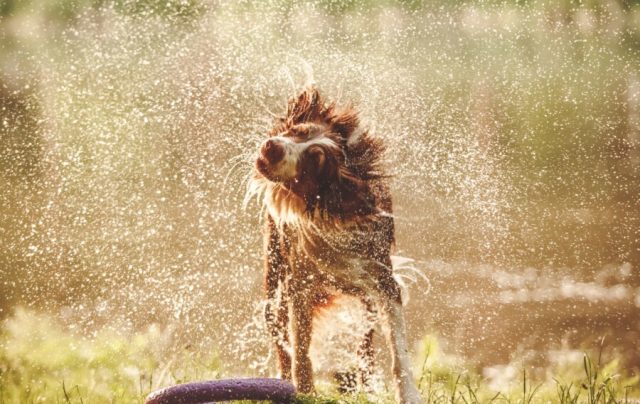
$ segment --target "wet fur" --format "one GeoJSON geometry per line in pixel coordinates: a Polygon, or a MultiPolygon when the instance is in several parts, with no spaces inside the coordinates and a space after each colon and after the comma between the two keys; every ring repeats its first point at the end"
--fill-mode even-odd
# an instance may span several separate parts
{"type": "MultiPolygon", "coordinates": [[[[265,287],[267,302],[265,317],[276,347],[282,378],[293,380],[300,392],[313,391],[313,374],[309,351],[314,311],[331,303],[334,297],[343,294],[356,296],[362,301],[371,322],[381,319],[392,358],[392,370],[398,401],[403,402],[421,402],[410,373],[402,310],[401,291],[393,276],[390,255],[394,239],[391,196],[381,162],[384,146],[382,141],[361,128],[356,110],[351,106],[340,108],[334,103],[327,103],[313,86],[289,101],[286,115],[276,121],[268,137],[290,144],[303,151],[297,158],[295,171],[283,177],[260,156],[257,161],[255,175],[249,187],[248,195],[259,195],[266,209],[265,232],[265,287]]],[[[374,331],[372,327],[363,337],[360,346],[361,366],[358,382],[366,389],[373,364],[372,340],[374,331]]]]}

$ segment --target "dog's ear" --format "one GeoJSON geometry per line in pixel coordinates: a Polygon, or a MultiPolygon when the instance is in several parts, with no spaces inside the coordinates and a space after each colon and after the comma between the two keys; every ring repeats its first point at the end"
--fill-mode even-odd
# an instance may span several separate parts
{"type": "Polygon", "coordinates": [[[327,164],[327,159],[324,151],[321,147],[317,146],[310,146],[307,151],[308,158],[309,158],[314,171],[317,176],[324,173],[326,162],[327,164]]]}
{"type": "Polygon", "coordinates": [[[368,131],[357,129],[350,137],[347,142],[346,154],[348,158],[350,170],[359,178],[365,180],[369,180],[384,177],[383,173],[382,160],[385,151],[385,147],[382,139],[370,136],[368,131]]]}
{"type": "Polygon", "coordinates": [[[328,122],[331,126],[332,131],[341,135],[345,140],[349,140],[351,136],[357,129],[359,125],[359,121],[358,112],[353,105],[349,105],[343,108],[339,109],[333,103],[327,110],[329,111],[329,115],[327,118],[328,122]]]}
{"type": "Polygon", "coordinates": [[[296,97],[291,98],[288,103],[287,112],[287,119],[291,124],[296,124],[318,120],[323,110],[324,104],[317,89],[313,86],[309,86],[296,97]]]}

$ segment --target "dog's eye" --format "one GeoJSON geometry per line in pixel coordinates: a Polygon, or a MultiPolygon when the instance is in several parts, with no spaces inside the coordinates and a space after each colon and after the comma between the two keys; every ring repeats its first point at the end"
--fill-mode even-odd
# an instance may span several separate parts
{"type": "Polygon", "coordinates": [[[309,137],[309,133],[308,129],[302,129],[294,128],[296,129],[291,129],[281,135],[284,137],[289,138],[295,142],[302,142],[306,141],[309,137]]]}

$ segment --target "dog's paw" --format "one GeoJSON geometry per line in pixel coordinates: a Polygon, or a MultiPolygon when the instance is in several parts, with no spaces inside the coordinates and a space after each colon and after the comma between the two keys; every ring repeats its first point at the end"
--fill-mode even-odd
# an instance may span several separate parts
{"type": "Polygon", "coordinates": [[[397,394],[397,399],[398,403],[403,404],[422,404],[423,402],[422,398],[420,394],[416,388],[412,385],[408,385],[400,389],[397,394]]]}

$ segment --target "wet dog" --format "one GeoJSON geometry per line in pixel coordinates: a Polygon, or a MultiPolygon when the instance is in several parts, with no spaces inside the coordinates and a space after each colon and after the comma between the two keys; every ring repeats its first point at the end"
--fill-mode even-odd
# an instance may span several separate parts
{"type": "Polygon", "coordinates": [[[372,347],[374,320],[381,320],[392,359],[392,373],[398,402],[417,403],[422,401],[412,378],[405,334],[401,290],[393,276],[390,253],[394,240],[394,226],[391,196],[381,162],[384,146],[381,140],[372,136],[360,126],[358,115],[353,107],[340,108],[334,103],[327,103],[313,86],[288,101],[286,116],[277,119],[267,138],[260,146],[255,163],[255,173],[246,195],[259,197],[265,208],[266,215],[264,237],[265,258],[266,322],[275,343],[282,378],[293,380],[300,392],[312,392],[314,387],[311,361],[309,356],[314,310],[331,304],[335,297],[345,294],[358,297],[363,303],[372,325],[363,337],[360,346],[361,364],[358,377],[365,388],[369,381],[374,353],[372,347]]]}

